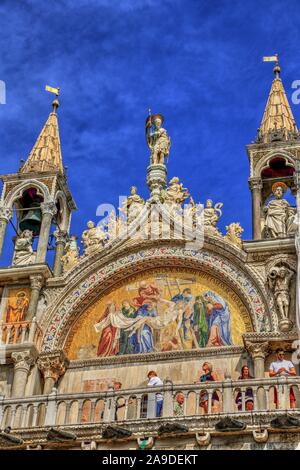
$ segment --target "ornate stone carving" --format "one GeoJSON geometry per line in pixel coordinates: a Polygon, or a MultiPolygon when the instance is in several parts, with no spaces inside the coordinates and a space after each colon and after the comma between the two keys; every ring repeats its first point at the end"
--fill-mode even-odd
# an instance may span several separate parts
{"type": "Polygon", "coordinates": [[[49,201],[51,202],[43,202],[40,204],[41,210],[43,215],[48,214],[49,214],[52,216],[54,216],[57,212],[57,208],[55,202],[49,201]]]}
{"type": "Polygon", "coordinates": [[[20,369],[24,369],[29,372],[31,366],[34,364],[34,358],[29,350],[23,350],[25,351],[13,352],[11,355],[11,357],[15,365],[14,364],[14,369],[16,370],[20,369]]]}
{"type": "Polygon", "coordinates": [[[137,218],[143,209],[145,203],[144,199],[137,194],[137,189],[134,185],[131,188],[131,193],[124,202],[124,206],[120,209],[127,217],[127,223],[129,224],[137,218]]]}
{"type": "Polygon", "coordinates": [[[161,114],[157,114],[148,117],[146,121],[146,138],[147,144],[151,152],[151,164],[158,165],[165,165],[165,159],[169,154],[171,142],[166,130],[162,126],[164,118],[161,114]]]}
{"type": "Polygon", "coordinates": [[[228,227],[227,225],[226,227],[227,232],[223,239],[239,247],[240,249],[242,246],[242,241],[241,236],[244,230],[241,226],[239,222],[235,223],[231,223],[228,227]]]}
{"type": "Polygon", "coordinates": [[[50,428],[50,429],[47,434],[47,440],[50,441],[57,442],[76,441],[77,437],[78,436],[74,433],[67,431],[65,431],[60,428],[50,428]]]}
{"type": "Polygon", "coordinates": [[[64,254],[61,259],[63,266],[63,272],[67,272],[69,271],[78,263],[79,259],[79,249],[77,244],[77,240],[78,236],[72,235],[68,240],[65,245],[64,254]]]}
{"type": "Polygon", "coordinates": [[[179,178],[178,177],[174,177],[170,180],[168,188],[167,189],[162,191],[161,196],[162,194],[162,199],[165,204],[170,206],[177,205],[181,205],[190,195],[188,191],[188,189],[183,187],[182,183],[179,182],[179,178]]]}
{"type": "Polygon", "coordinates": [[[280,317],[279,326],[282,331],[288,331],[292,328],[293,324],[289,319],[290,299],[290,289],[291,281],[296,271],[290,269],[284,262],[280,261],[276,265],[271,268],[268,273],[268,284],[270,289],[273,293],[276,301],[278,311],[280,317]]]}
{"type": "Polygon", "coordinates": [[[45,354],[41,354],[37,361],[38,368],[43,373],[44,379],[53,378],[55,384],[61,376],[65,373],[66,368],[68,364],[68,360],[67,359],[62,351],[55,351],[45,354]]]}
{"type": "Polygon", "coordinates": [[[249,179],[249,187],[251,191],[256,190],[261,190],[263,186],[261,178],[254,177],[249,179]]]}
{"type": "Polygon", "coordinates": [[[64,244],[66,243],[67,232],[62,230],[57,229],[57,230],[53,231],[55,232],[53,233],[57,244],[59,243],[64,244]]]}
{"type": "Polygon", "coordinates": [[[206,201],[206,205],[204,209],[204,230],[214,236],[222,236],[221,232],[220,232],[216,226],[217,223],[222,214],[221,208],[223,207],[223,203],[220,202],[215,204],[215,206],[213,206],[213,202],[210,198],[206,201]]]}
{"type": "Polygon", "coordinates": [[[7,221],[8,222],[12,217],[13,213],[11,209],[4,206],[0,206],[0,219],[3,219],[7,221]]]}
{"type": "Polygon", "coordinates": [[[292,208],[287,200],[283,198],[284,192],[288,189],[285,183],[281,182],[273,183],[272,190],[275,199],[270,201],[268,205],[264,207],[264,211],[266,215],[265,220],[265,236],[268,238],[280,238],[288,236],[295,233],[296,228],[294,223],[295,219],[296,212],[294,208],[292,208]]]}
{"type": "Polygon", "coordinates": [[[20,266],[29,265],[34,263],[36,258],[36,253],[32,250],[33,235],[32,231],[28,230],[24,230],[21,234],[14,238],[14,242],[15,244],[14,249],[14,253],[12,265],[15,266],[20,266]]]}
{"type": "Polygon", "coordinates": [[[246,340],[245,343],[246,348],[253,360],[257,358],[266,359],[264,358],[268,355],[269,349],[269,342],[266,341],[262,342],[251,342],[246,340]]]}
{"type": "Polygon", "coordinates": [[[95,223],[93,221],[89,221],[87,224],[88,229],[83,232],[82,237],[82,242],[84,246],[84,255],[87,256],[92,253],[96,251],[97,251],[104,246],[104,242],[106,238],[106,234],[98,227],[95,227],[95,223]]]}
{"type": "Polygon", "coordinates": [[[41,290],[41,287],[42,289],[44,283],[44,279],[42,275],[33,275],[35,276],[30,276],[30,281],[31,289],[41,290]]]}
{"type": "Polygon", "coordinates": [[[196,440],[199,446],[204,447],[209,445],[211,441],[211,434],[208,432],[206,432],[202,434],[198,433],[196,433],[196,440]]]}

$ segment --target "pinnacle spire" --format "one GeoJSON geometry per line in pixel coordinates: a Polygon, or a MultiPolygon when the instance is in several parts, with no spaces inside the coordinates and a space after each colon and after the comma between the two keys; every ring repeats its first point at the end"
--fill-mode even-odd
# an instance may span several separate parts
{"type": "Polygon", "coordinates": [[[21,173],[38,172],[57,171],[61,173],[64,173],[61,150],[57,113],[57,109],[59,105],[58,97],[56,97],[52,104],[53,110],[50,114],[31,151],[26,162],[20,170],[21,173]]]}
{"type": "Polygon", "coordinates": [[[276,56],[276,63],[273,70],[275,75],[268,98],[261,124],[259,131],[259,141],[268,142],[275,139],[269,138],[275,133],[280,133],[282,137],[280,140],[288,140],[290,135],[298,133],[298,131],[295,120],[288,101],[280,76],[280,69],[278,61],[278,56],[276,56]]]}

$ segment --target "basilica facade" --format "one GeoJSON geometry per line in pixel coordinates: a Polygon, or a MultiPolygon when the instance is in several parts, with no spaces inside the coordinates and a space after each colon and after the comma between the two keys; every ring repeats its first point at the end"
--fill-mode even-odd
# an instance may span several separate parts
{"type": "Polygon", "coordinates": [[[0,254],[9,248],[7,228],[11,221],[16,229],[10,265],[0,268],[0,449],[52,449],[86,450],[125,449],[176,449],[180,450],[300,448],[299,307],[299,270],[297,253],[299,249],[300,135],[284,90],[277,62],[263,118],[255,140],[247,148],[249,163],[249,187],[252,198],[252,240],[243,240],[243,229],[238,221],[232,221],[224,235],[217,225],[224,209],[222,203],[208,200],[202,204],[196,202],[177,176],[167,175],[167,158],[173,147],[161,114],[149,115],[145,127],[150,159],[146,172],[149,198],[145,201],[134,186],[117,214],[113,212],[99,224],[89,220],[83,234],[72,233],[71,214],[77,207],[69,189],[61,151],[58,122],[58,96],[53,102],[53,108],[26,161],[22,163],[17,173],[2,176],[3,186],[0,202],[0,254]],[[49,262],[49,239],[55,247],[49,262]]]}

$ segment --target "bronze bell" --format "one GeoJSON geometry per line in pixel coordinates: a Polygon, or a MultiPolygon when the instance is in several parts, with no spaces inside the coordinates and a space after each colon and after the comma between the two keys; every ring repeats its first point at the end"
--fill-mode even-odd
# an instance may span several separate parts
{"type": "Polygon", "coordinates": [[[40,208],[40,203],[36,202],[33,202],[29,204],[29,209],[20,221],[19,226],[19,227],[21,231],[28,230],[32,231],[34,236],[39,235],[41,226],[42,216],[40,208]]]}

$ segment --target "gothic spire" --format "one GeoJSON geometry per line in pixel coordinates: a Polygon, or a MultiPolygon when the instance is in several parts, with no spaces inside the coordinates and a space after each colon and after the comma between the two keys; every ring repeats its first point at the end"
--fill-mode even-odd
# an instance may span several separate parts
{"type": "Polygon", "coordinates": [[[299,133],[284,89],[283,84],[280,78],[280,68],[278,62],[278,56],[274,69],[275,78],[273,80],[259,131],[259,140],[265,142],[272,140],[268,137],[278,132],[281,136],[281,140],[287,140],[291,134],[299,133]]]}
{"type": "Polygon", "coordinates": [[[56,99],[52,102],[53,110],[50,114],[31,151],[25,164],[21,169],[21,173],[56,171],[62,173],[64,172],[63,168],[59,132],[57,114],[57,109],[60,104],[56,95],[56,99]]]}

